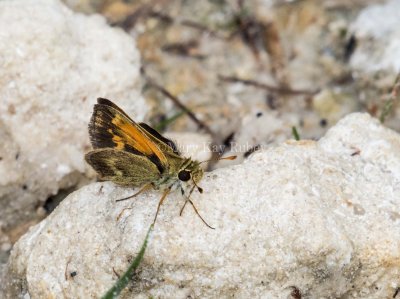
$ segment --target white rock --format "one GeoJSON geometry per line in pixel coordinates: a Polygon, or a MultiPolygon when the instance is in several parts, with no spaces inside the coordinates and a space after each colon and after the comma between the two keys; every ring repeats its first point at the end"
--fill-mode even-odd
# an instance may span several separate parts
{"type": "MultiPolygon", "coordinates": [[[[283,114],[277,111],[274,110],[270,111],[259,112],[246,115],[243,119],[239,130],[234,134],[232,139],[227,146],[224,156],[236,155],[238,157],[234,160],[223,160],[217,163],[217,167],[238,164],[255,152],[267,149],[273,146],[280,144],[286,140],[290,139],[294,139],[292,128],[296,127],[301,139],[313,139],[317,136],[322,136],[326,130],[325,126],[320,125],[320,118],[316,115],[312,113],[305,113],[301,115],[297,113],[293,113],[287,112],[283,114]]],[[[329,124],[335,122],[329,120],[329,124]]]]}
{"type": "Polygon", "coordinates": [[[371,5],[362,10],[355,21],[351,26],[351,30],[354,32],[357,39],[357,48],[351,59],[351,65],[356,71],[369,72],[385,71],[391,73],[397,74],[400,70],[400,1],[396,0],[392,0],[383,4],[371,5]]]}
{"type": "Polygon", "coordinates": [[[84,153],[90,149],[87,128],[93,105],[99,96],[108,97],[115,101],[138,120],[142,120],[147,111],[146,104],[140,95],[139,69],[140,65],[140,57],[134,41],[121,30],[110,28],[103,17],[96,15],[91,17],[74,13],[56,0],[27,0],[23,1],[0,1],[0,102],[0,142],[0,217],[9,228],[29,218],[36,217],[34,212],[45,199],[62,188],[67,188],[80,183],[88,169],[83,159],[84,153]]]}
{"type": "Polygon", "coordinates": [[[228,150],[224,155],[225,156],[235,155],[238,157],[234,160],[223,160],[218,162],[218,166],[222,166],[238,164],[242,162],[247,157],[252,153],[272,146],[284,142],[285,140],[293,138],[292,133],[292,126],[296,126],[299,121],[298,116],[288,113],[280,115],[275,111],[269,111],[258,114],[250,114],[243,118],[240,129],[235,133],[231,141],[227,144],[228,150]]]}
{"type": "MultiPolygon", "coordinates": [[[[365,114],[352,114],[341,121],[320,141],[292,141],[256,154],[242,164],[207,173],[201,183],[205,193],[194,193],[193,199],[200,212],[216,230],[208,229],[188,206],[182,217],[177,216],[184,199],[178,193],[172,194],[163,205],[141,269],[123,298],[184,298],[188,296],[200,298],[289,298],[294,286],[307,298],[391,298],[399,285],[400,237],[400,136],[365,114]]],[[[72,194],[45,220],[36,226],[15,245],[10,261],[5,286],[5,298],[13,298],[29,291],[30,298],[88,298],[101,296],[118,279],[114,271],[121,274],[138,251],[147,229],[152,221],[160,194],[151,191],[131,201],[116,203],[116,199],[132,194],[132,190],[117,187],[110,182],[90,184],[72,194]],[[75,270],[76,276],[69,276],[75,270]]]]}

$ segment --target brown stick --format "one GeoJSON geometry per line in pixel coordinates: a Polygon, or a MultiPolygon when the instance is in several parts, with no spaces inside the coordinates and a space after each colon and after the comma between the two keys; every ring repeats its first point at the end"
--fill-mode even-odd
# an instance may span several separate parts
{"type": "Polygon", "coordinates": [[[213,131],[203,122],[197,118],[195,114],[184,105],[179,99],[179,98],[171,94],[168,90],[156,83],[152,80],[148,78],[148,85],[153,88],[158,90],[159,91],[173,102],[174,104],[187,113],[190,118],[198,125],[199,129],[203,129],[209,134],[214,137],[215,135],[213,131]]]}
{"type": "Polygon", "coordinates": [[[274,86],[264,83],[253,80],[242,79],[234,76],[228,76],[218,75],[219,79],[226,82],[237,83],[241,83],[245,85],[254,86],[254,87],[264,89],[269,91],[283,94],[300,95],[304,94],[305,95],[313,95],[319,92],[319,90],[312,91],[308,90],[298,90],[292,89],[285,87],[274,86]]]}
{"type": "Polygon", "coordinates": [[[192,28],[208,34],[213,37],[221,39],[226,39],[226,37],[225,37],[216,31],[210,29],[206,26],[197,22],[190,20],[186,19],[176,20],[171,16],[167,14],[152,10],[148,13],[149,17],[157,18],[158,19],[164,22],[169,23],[175,23],[184,26],[192,28]]]}

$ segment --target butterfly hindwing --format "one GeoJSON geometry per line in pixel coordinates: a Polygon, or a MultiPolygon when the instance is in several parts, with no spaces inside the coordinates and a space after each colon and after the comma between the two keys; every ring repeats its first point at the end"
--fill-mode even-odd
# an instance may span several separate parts
{"type": "Polygon", "coordinates": [[[159,171],[163,172],[168,166],[167,160],[164,154],[157,145],[157,144],[152,141],[141,127],[130,118],[117,106],[111,102],[105,99],[98,99],[98,104],[95,105],[92,117],[89,124],[89,131],[90,139],[94,149],[103,148],[112,148],[117,150],[126,151],[139,156],[144,156],[156,165],[159,171]]]}
{"type": "Polygon", "coordinates": [[[156,165],[144,156],[134,154],[127,152],[109,148],[102,149],[97,149],[90,152],[85,155],[86,160],[100,176],[101,180],[110,180],[117,184],[124,186],[130,186],[134,187],[143,185],[143,184],[152,182],[160,178],[160,173],[156,165]]]}

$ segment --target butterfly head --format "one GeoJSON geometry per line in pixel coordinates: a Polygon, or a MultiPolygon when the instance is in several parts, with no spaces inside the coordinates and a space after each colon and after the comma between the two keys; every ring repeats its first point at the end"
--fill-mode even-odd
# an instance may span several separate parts
{"type": "Polygon", "coordinates": [[[178,173],[178,179],[182,182],[193,182],[196,184],[202,179],[203,175],[203,169],[200,167],[200,163],[196,161],[191,160],[188,164],[181,168],[178,173]]]}

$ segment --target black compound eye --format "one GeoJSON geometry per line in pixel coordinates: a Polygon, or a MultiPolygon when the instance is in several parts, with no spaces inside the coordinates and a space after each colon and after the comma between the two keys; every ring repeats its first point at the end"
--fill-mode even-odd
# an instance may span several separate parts
{"type": "Polygon", "coordinates": [[[186,170],[181,170],[178,174],[179,181],[180,180],[185,182],[191,179],[191,172],[186,170]]]}

